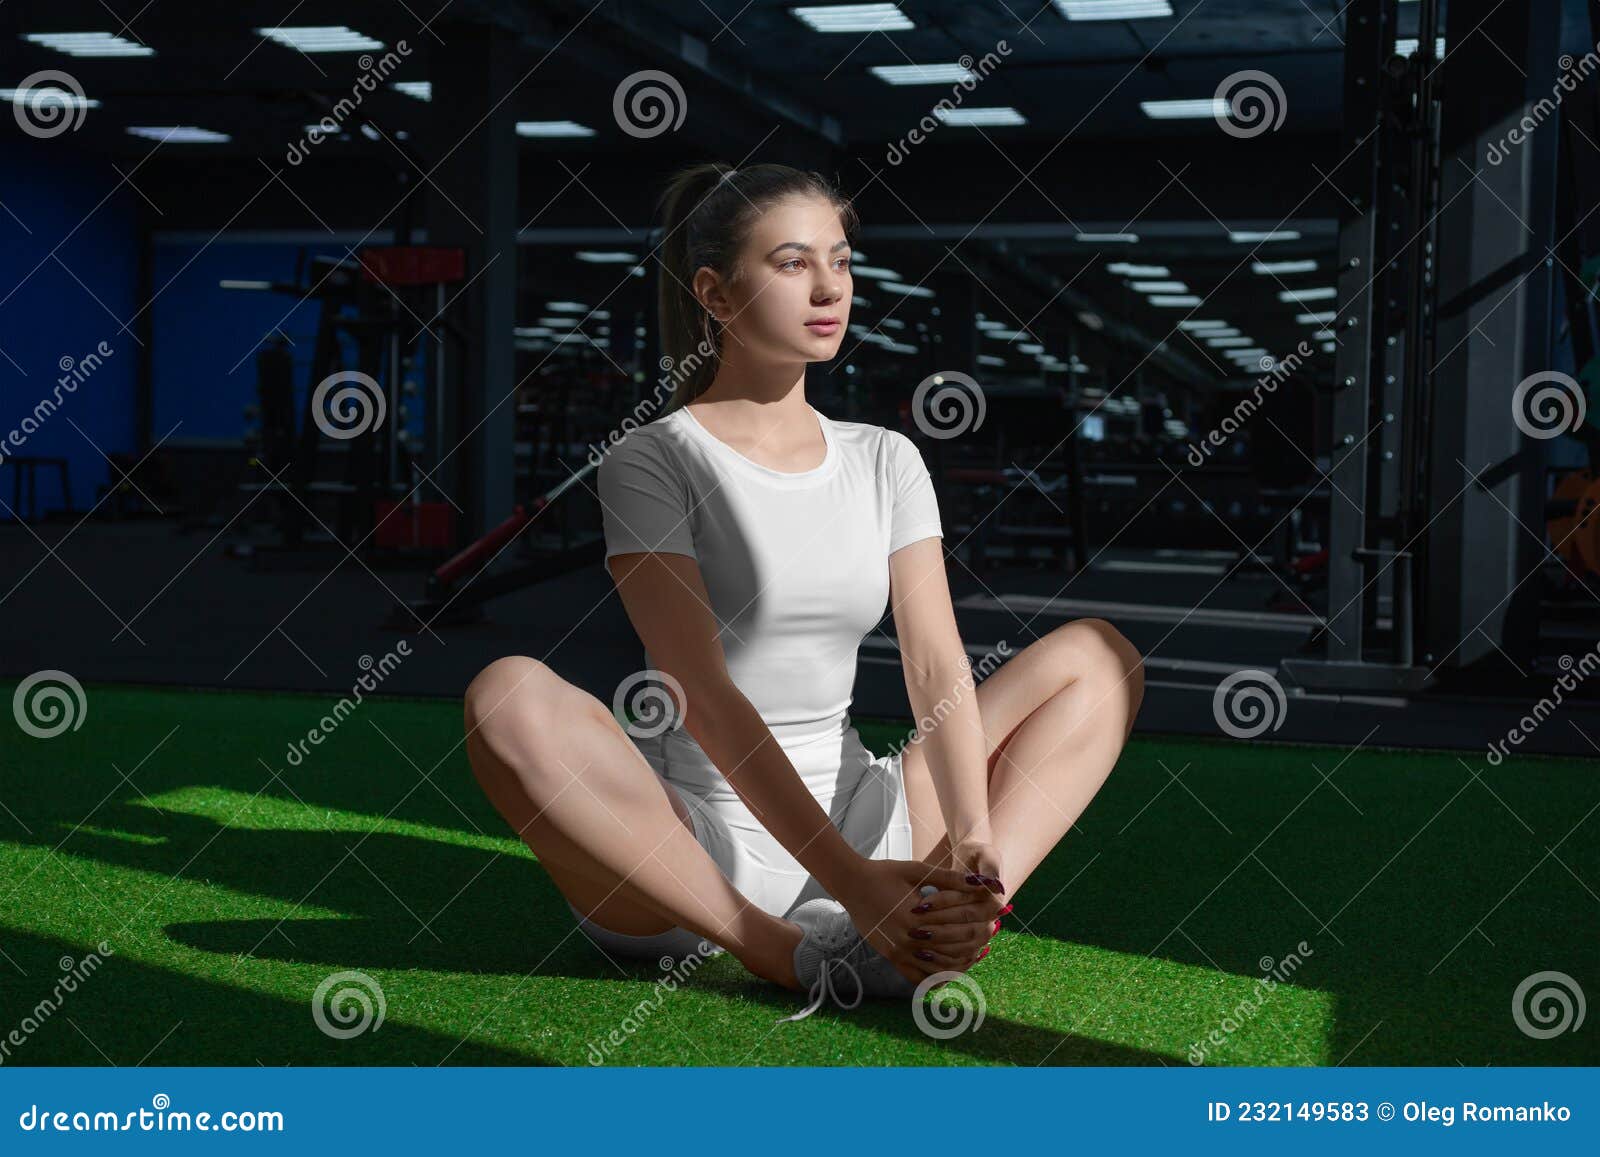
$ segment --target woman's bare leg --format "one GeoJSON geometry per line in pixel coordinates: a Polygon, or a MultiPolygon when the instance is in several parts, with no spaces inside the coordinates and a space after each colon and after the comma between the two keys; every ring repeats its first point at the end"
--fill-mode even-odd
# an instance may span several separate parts
{"type": "MultiPolygon", "coordinates": [[[[1111,624],[1099,619],[1083,619],[1064,624],[1020,651],[974,689],[989,749],[989,797],[993,838],[1004,858],[1008,901],[1056,845],[1101,788],[1127,741],[1143,696],[1143,665],[1136,649],[1111,624]]],[[[913,828],[913,856],[939,866],[949,866],[950,843],[921,744],[907,745],[902,762],[913,828]]]]}
{"type": "Polygon", "coordinates": [[[604,704],[535,659],[518,656],[499,659],[475,677],[464,698],[467,753],[475,775],[493,804],[540,861],[572,905],[604,928],[630,935],[650,935],[680,925],[725,948],[755,974],[790,988],[800,988],[793,972],[793,952],[802,935],[798,925],[760,910],[737,890],[694,837],[681,801],[657,776],[604,704]]]}

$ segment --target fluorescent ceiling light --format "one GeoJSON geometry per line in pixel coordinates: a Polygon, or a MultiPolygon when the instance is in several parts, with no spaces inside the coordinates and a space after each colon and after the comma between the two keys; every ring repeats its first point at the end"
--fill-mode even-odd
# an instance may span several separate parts
{"type": "Polygon", "coordinates": [[[516,133],[521,136],[530,137],[584,137],[596,135],[594,130],[570,120],[556,120],[552,121],[520,121],[516,123],[516,133]]]}
{"type": "Polygon", "coordinates": [[[1253,261],[1252,266],[1253,271],[1258,274],[1265,275],[1295,274],[1313,272],[1317,270],[1317,261],[1309,259],[1303,260],[1289,260],[1274,262],[1253,261]]]}
{"type": "Polygon", "coordinates": [[[935,296],[934,290],[921,286],[917,286],[890,281],[881,281],[879,285],[880,289],[897,293],[907,296],[923,298],[931,298],[935,296]]]}
{"type": "Polygon", "coordinates": [[[1105,322],[1096,314],[1087,310],[1077,312],[1076,318],[1089,329],[1097,332],[1102,330],[1105,322]]]}
{"type": "Polygon", "coordinates": [[[431,101],[431,81],[402,81],[393,83],[391,87],[404,94],[424,102],[431,101]]]}
{"type": "Polygon", "coordinates": [[[0,88],[0,100],[25,107],[54,109],[59,108],[75,109],[100,107],[100,101],[85,97],[66,89],[48,85],[22,90],[11,88],[0,88]]]}
{"type": "Polygon", "coordinates": [[[148,46],[127,40],[112,32],[91,32],[46,33],[24,34],[23,39],[75,57],[153,56],[155,50],[148,46]]]}
{"type": "Polygon", "coordinates": [[[875,65],[869,71],[891,85],[908,85],[958,83],[970,79],[978,79],[971,69],[958,63],[940,64],[875,65]]]}
{"type": "Polygon", "coordinates": [[[1172,295],[1153,295],[1148,300],[1150,305],[1160,307],[1192,307],[1200,305],[1202,301],[1201,296],[1190,294],[1176,294],[1172,295]]]}
{"type": "Polygon", "coordinates": [[[1322,300],[1328,300],[1337,298],[1337,289],[1333,287],[1317,287],[1313,288],[1284,290],[1278,293],[1278,301],[1288,303],[1301,303],[1322,300]]]}
{"type": "Polygon", "coordinates": [[[1146,293],[1188,293],[1188,287],[1183,281],[1166,280],[1162,281],[1131,281],[1131,288],[1137,292],[1146,293]]]}
{"type": "Polygon", "coordinates": [[[1054,0],[1055,5],[1067,19],[1081,21],[1104,20],[1127,20],[1166,17],[1174,15],[1168,0],[1054,0]]]}
{"type": "Polygon", "coordinates": [[[852,262],[850,271],[854,276],[865,277],[876,280],[895,281],[903,280],[902,275],[890,268],[856,264],[852,262]]]}
{"type": "Polygon", "coordinates": [[[1256,243],[1263,242],[1297,240],[1302,235],[1296,230],[1256,231],[1240,230],[1228,232],[1230,241],[1237,243],[1256,243]]]}
{"type": "Polygon", "coordinates": [[[953,126],[998,126],[1027,124],[1026,119],[1014,108],[1007,106],[954,109],[936,105],[932,111],[943,123],[953,126]]]}
{"type": "Polygon", "coordinates": [[[1206,344],[1214,348],[1249,348],[1252,344],[1252,339],[1241,336],[1223,336],[1213,337],[1209,336],[1205,338],[1206,344]]]}
{"type": "Polygon", "coordinates": [[[1026,338],[1030,336],[1024,331],[1008,329],[986,330],[984,335],[998,340],[1013,341],[1020,338],[1026,338]]]}
{"type": "Polygon", "coordinates": [[[568,328],[577,326],[579,322],[571,318],[566,318],[550,317],[549,316],[537,318],[538,325],[559,328],[568,328]]]}
{"type": "Polygon", "coordinates": [[[1336,332],[1328,329],[1324,329],[1318,331],[1312,335],[1313,340],[1330,341],[1334,341],[1338,338],[1336,332]]]}
{"type": "Polygon", "coordinates": [[[625,251],[595,251],[579,250],[575,255],[577,260],[588,263],[607,264],[636,263],[638,259],[636,255],[625,251]]]}
{"type": "Polygon", "coordinates": [[[1106,266],[1107,272],[1114,275],[1132,277],[1167,277],[1170,271],[1167,266],[1155,265],[1145,265],[1123,262],[1113,262],[1106,266]]]}
{"type": "Polygon", "coordinates": [[[1214,338],[1221,338],[1236,337],[1240,336],[1240,332],[1237,328],[1228,326],[1204,330],[1199,336],[1209,339],[1214,338]]]}
{"type": "Polygon", "coordinates": [[[870,300],[859,295],[853,295],[852,300],[852,304],[857,307],[868,308],[871,304],[870,300]]]}
{"type": "Polygon", "coordinates": [[[1327,341],[1322,343],[1320,347],[1323,352],[1330,353],[1335,351],[1337,347],[1335,341],[1327,341]]]}
{"type": "Polygon", "coordinates": [[[346,26],[302,26],[266,28],[260,26],[254,30],[258,35],[293,49],[306,53],[359,51],[384,47],[384,43],[353,30],[346,26]]]}
{"type": "Polygon", "coordinates": [[[1042,353],[1044,348],[1042,344],[1034,343],[1022,343],[1017,346],[1018,351],[1024,354],[1034,355],[1042,353]]]}
{"type": "Polygon", "coordinates": [[[1252,347],[1247,349],[1228,350],[1226,356],[1239,360],[1252,360],[1260,358],[1268,352],[1262,347],[1252,347]]]}
{"type": "Polygon", "coordinates": [[[879,322],[880,326],[896,329],[904,329],[906,324],[904,321],[898,319],[886,317],[879,322]]]}
{"type": "Polygon", "coordinates": [[[1202,98],[1197,99],[1148,100],[1140,102],[1140,109],[1151,119],[1213,119],[1232,115],[1229,102],[1222,98],[1202,98]]]}
{"type": "Polygon", "coordinates": [[[993,367],[1004,367],[1006,364],[1004,358],[992,355],[982,354],[977,356],[976,360],[978,364],[993,367]]]}
{"type": "Polygon", "coordinates": [[[1104,233],[1080,232],[1075,235],[1075,240],[1082,242],[1095,243],[1107,242],[1120,243],[1138,243],[1138,235],[1131,233],[1104,233]]]}
{"type": "Polygon", "coordinates": [[[1000,330],[1006,328],[1004,323],[994,320],[979,319],[975,324],[981,330],[1000,330]]]}
{"type": "Polygon", "coordinates": [[[549,327],[539,326],[519,326],[512,329],[515,336],[529,337],[548,336],[553,332],[549,327]]]}
{"type": "Polygon", "coordinates": [[[877,31],[895,31],[913,28],[915,24],[893,3],[868,3],[864,4],[839,4],[806,6],[791,8],[791,13],[816,31],[826,33],[857,33],[877,31]]]}
{"type": "Polygon", "coordinates": [[[1180,329],[1187,331],[1211,331],[1229,328],[1229,323],[1221,320],[1199,319],[1186,319],[1178,323],[1180,329]]]}
{"type": "Polygon", "coordinates": [[[546,310],[557,313],[584,313],[589,308],[583,303],[572,301],[551,301],[546,303],[546,310]]]}
{"type": "Polygon", "coordinates": [[[1297,323],[1304,324],[1324,325],[1335,320],[1338,311],[1321,311],[1323,312],[1301,313],[1296,316],[1297,323]]]}
{"type": "Polygon", "coordinates": [[[171,143],[214,143],[225,142],[231,139],[229,135],[193,126],[128,126],[126,132],[139,137],[171,143]]]}

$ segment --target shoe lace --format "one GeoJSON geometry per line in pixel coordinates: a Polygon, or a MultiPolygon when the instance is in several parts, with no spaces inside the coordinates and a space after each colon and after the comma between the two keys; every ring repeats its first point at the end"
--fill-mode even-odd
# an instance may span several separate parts
{"type": "Polygon", "coordinates": [[[811,1003],[799,1012],[788,1017],[778,1018],[777,1023],[801,1020],[818,1010],[829,996],[841,1008],[852,1009],[860,1004],[864,996],[865,990],[858,972],[847,957],[824,957],[816,981],[810,991],[811,1003]],[[846,1004],[834,985],[833,972],[836,967],[848,972],[855,983],[855,1000],[846,1004]]]}

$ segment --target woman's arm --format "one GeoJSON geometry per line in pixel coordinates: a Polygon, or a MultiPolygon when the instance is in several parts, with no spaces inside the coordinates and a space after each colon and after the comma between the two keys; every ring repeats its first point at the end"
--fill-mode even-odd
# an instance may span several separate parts
{"type": "Polygon", "coordinates": [[[919,736],[953,848],[963,842],[991,844],[987,773],[987,745],[975,694],[970,662],[959,637],[946,575],[941,540],[930,536],[909,544],[889,556],[892,607],[910,703],[917,721],[930,721],[932,729],[919,736]]]}
{"type": "Polygon", "coordinates": [[[628,615],[656,667],[681,685],[687,702],[677,705],[685,730],[700,745],[750,811],[831,895],[843,896],[866,860],[839,834],[755,708],[731,680],[698,562],[685,554],[652,552],[615,555],[607,562],[628,615]]]}

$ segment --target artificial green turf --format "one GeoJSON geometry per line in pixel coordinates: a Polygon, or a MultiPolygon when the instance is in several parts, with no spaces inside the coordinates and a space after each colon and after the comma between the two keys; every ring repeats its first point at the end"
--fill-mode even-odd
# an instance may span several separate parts
{"type": "MultiPolygon", "coordinates": [[[[1528,974],[1557,969],[1600,991],[1600,817],[1595,761],[1518,758],[1488,769],[1480,756],[1137,737],[1074,830],[1024,886],[990,957],[972,970],[986,1008],[981,1028],[939,1041],[920,1031],[903,1002],[874,1002],[781,1025],[800,998],[753,979],[728,955],[704,962],[671,991],[654,963],[609,962],[577,934],[563,898],[479,793],[460,745],[460,704],[441,700],[369,699],[298,767],[286,764],[285,749],[332,705],[327,697],[90,685],[83,727],[49,740],[29,738],[6,718],[0,784],[0,1040],[52,992],[65,956],[78,962],[104,938],[115,953],[0,1061],[6,1064],[586,1064],[614,1029],[605,1063],[636,1065],[1189,1064],[1192,1047],[1233,1013],[1240,1023],[1205,1056],[1207,1064],[1597,1064],[1595,1025],[1543,1041],[1518,1031],[1511,993],[1528,974]],[[383,1026],[342,1041],[320,1032],[311,1015],[313,990],[337,970],[360,970],[382,986],[383,1026]],[[1303,941],[1309,949],[1289,981],[1266,990],[1259,978],[1303,941]]],[[[883,751],[902,729],[857,721],[867,745],[883,751]]]]}

